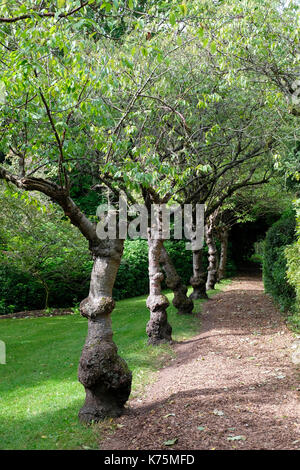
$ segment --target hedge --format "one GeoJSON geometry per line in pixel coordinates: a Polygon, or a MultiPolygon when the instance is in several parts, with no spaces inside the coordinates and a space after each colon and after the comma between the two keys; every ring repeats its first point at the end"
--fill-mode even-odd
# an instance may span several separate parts
{"type": "Polygon", "coordinates": [[[294,212],[290,212],[281,216],[281,219],[271,226],[267,233],[264,246],[263,267],[263,278],[265,291],[271,295],[282,311],[287,311],[292,309],[295,303],[296,294],[295,287],[288,283],[287,272],[287,262],[285,254],[285,250],[287,246],[292,244],[295,240],[295,216],[294,212]]]}
{"type": "Polygon", "coordinates": [[[289,246],[285,250],[285,254],[287,261],[287,276],[289,284],[295,289],[296,295],[296,300],[292,314],[289,318],[289,320],[292,326],[300,330],[300,200],[298,200],[296,204],[297,214],[297,238],[296,242],[289,246]]]}
{"type": "MultiPolygon", "coordinates": [[[[88,295],[90,275],[92,267],[92,261],[86,253],[86,262],[82,262],[82,253],[80,261],[78,253],[78,266],[74,264],[75,253],[71,258],[62,252],[60,257],[53,259],[45,265],[45,276],[49,290],[49,307],[62,308],[72,307],[77,304],[88,295]],[[62,272],[67,274],[61,277],[62,272]]],[[[0,260],[0,315],[25,310],[43,309],[45,305],[45,292],[42,285],[29,273],[22,271],[12,260],[6,261],[3,254],[0,260]]],[[[146,240],[137,239],[125,241],[124,253],[113,291],[113,295],[116,300],[147,294],[149,286],[148,273],[148,246],[146,240]]],[[[165,241],[166,248],[176,268],[184,283],[188,285],[192,272],[192,252],[185,249],[185,241],[181,240],[171,241],[165,241]]],[[[227,275],[231,276],[236,271],[229,252],[227,267],[227,275]]],[[[207,268],[207,247],[204,246],[204,268],[207,268]]]]}

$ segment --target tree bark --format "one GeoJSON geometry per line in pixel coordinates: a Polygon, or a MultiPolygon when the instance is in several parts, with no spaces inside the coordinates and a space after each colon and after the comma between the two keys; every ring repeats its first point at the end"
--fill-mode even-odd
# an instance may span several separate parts
{"type": "Polygon", "coordinates": [[[206,278],[207,274],[203,270],[202,259],[203,261],[203,250],[193,251],[193,275],[190,279],[190,282],[193,288],[193,292],[190,296],[190,299],[207,299],[208,297],[206,293],[206,278]]]}
{"type": "Polygon", "coordinates": [[[206,290],[213,290],[217,282],[218,268],[218,253],[214,237],[214,230],[212,217],[210,217],[209,223],[206,227],[205,233],[206,237],[206,243],[208,247],[208,270],[206,286],[206,290]]]}
{"type": "Polygon", "coordinates": [[[79,413],[80,422],[88,423],[100,421],[106,417],[115,417],[121,414],[130,394],[132,375],[123,359],[118,356],[117,348],[112,339],[113,335],[110,316],[115,304],[111,294],[122,256],[124,240],[103,240],[96,246],[91,247],[94,263],[91,278],[89,295],[80,305],[81,314],[88,319],[88,333],[79,364],[78,375],[79,381],[84,385],[86,393],[85,402],[79,413]]]}
{"type": "Polygon", "coordinates": [[[227,252],[228,254],[228,234],[229,236],[228,230],[224,229],[226,230],[221,231],[219,237],[221,245],[220,258],[220,260],[218,272],[218,281],[225,278],[226,276],[227,252]]]}
{"type": "Polygon", "coordinates": [[[177,313],[180,314],[192,314],[194,306],[193,301],[186,296],[187,291],[187,287],[183,284],[181,279],[177,272],[173,263],[164,246],[162,245],[160,261],[164,272],[165,276],[166,283],[168,288],[172,290],[174,294],[173,303],[174,307],[178,310],[177,313]]]}
{"type": "Polygon", "coordinates": [[[172,342],[171,332],[172,334],[172,329],[167,319],[167,312],[166,310],[169,305],[169,302],[166,296],[162,294],[161,286],[164,276],[160,268],[160,264],[161,252],[164,240],[160,239],[151,238],[150,229],[148,229],[149,262],[149,295],[147,299],[147,307],[150,311],[150,319],[147,325],[146,331],[148,336],[148,344],[156,345],[165,342],[172,342]]]}

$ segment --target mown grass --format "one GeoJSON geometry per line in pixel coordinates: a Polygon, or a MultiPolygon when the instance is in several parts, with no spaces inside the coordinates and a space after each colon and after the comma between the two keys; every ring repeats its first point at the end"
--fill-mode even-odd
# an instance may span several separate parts
{"type": "MultiPolygon", "coordinates": [[[[84,401],[84,390],[77,380],[77,368],[87,329],[87,321],[76,314],[68,316],[20,319],[0,320],[0,339],[6,343],[7,353],[7,365],[0,365],[0,449],[96,449],[101,426],[95,425],[87,427],[78,423],[77,414],[84,401]]],[[[145,329],[149,316],[149,312],[145,305],[146,296],[119,301],[113,314],[114,341],[118,345],[119,353],[127,362],[133,373],[132,395],[140,393],[145,385],[151,380],[152,374],[160,368],[165,360],[173,354],[172,349],[169,345],[154,347],[148,347],[145,329]]],[[[178,316],[171,305],[168,310],[169,321],[173,328],[173,339],[179,341],[192,337],[199,330],[199,319],[195,316],[178,316]]],[[[200,310],[202,301],[195,301],[195,312],[200,310]]],[[[218,292],[224,282],[213,292],[218,292]]],[[[168,292],[170,303],[173,296],[168,292]]]]}

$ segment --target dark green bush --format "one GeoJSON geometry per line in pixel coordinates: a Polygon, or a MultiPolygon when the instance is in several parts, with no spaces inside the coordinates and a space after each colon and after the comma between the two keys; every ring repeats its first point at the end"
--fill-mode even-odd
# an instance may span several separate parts
{"type": "MultiPolygon", "coordinates": [[[[12,263],[8,266],[6,263],[0,264],[0,315],[26,310],[44,309],[45,305],[45,300],[46,294],[43,285],[35,278],[30,273],[22,271],[12,263]]],[[[60,308],[69,307],[82,300],[88,294],[89,286],[89,280],[92,263],[89,263],[89,267],[85,265],[82,270],[78,265],[78,272],[72,271],[64,278],[57,276],[55,270],[51,273],[43,273],[46,277],[52,275],[47,281],[49,292],[49,307],[53,307],[60,308]]],[[[68,266],[65,262],[65,270],[68,271],[68,266]]]]}
{"type": "MultiPolygon", "coordinates": [[[[116,300],[131,297],[137,295],[143,295],[149,292],[148,267],[148,245],[146,240],[137,239],[139,240],[129,240],[125,242],[124,253],[118,273],[113,293],[116,300]]],[[[166,241],[165,246],[173,262],[178,273],[181,277],[184,283],[188,284],[192,273],[192,258],[191,251],[185,249],[185,243],[182,239],[177,241],[166,241]]],[[[163,285],[164,289],[167,286],[163,285]]]]}
{"type": "MultiPolygon", "coordinates": [[[[79,302],[88,295],[90,274],[92,267],[92,262],[87,251],[81,253],[79,244],[71,253],[70,249],[46,260],[40,269],[40,275],[47,283],[49,291],[49,307],[64,308],[70,307],[79,302]]],[[[0,261],[0,315],[25,310],[44,309],[46,294],[42,284],[29,272],[21,269],[12,259],[5,259],[5,253],[0,261]]],[[[129,240],[125,242],[124,254],[121,262],[113,292],[114,298],[118,300],[134,296],[147,294],[149,289],[148,270],[148,247],[147,240],[129,240]]],[[[166,248],[176,268],[184,283],[188,285],[192,272],[192,252],[185,249],[185,240],[165,241],[166,248]]],[[[229,255],[228,262],[228,275],[233,274],[235,268],[229,255]]],[[[205,269],[207,266],[207,248],[205,245],[203,263],[205,269]]]]}
{"type": "Polygon", "coordinates": [[[236,275],[237,273],[237,267],[232,255],[233,249],[232,243],[229,240],[228,247],[227,259],[226,268],[226,277],[230,278],[231,277],[236,275]]]}
{"type": "Polygon", "coordinates": [[[288,319],[291,326],[298,332],[300,331],[300,199],[298,199],[294,205],[296,210],[296,242],[289,246],[285,249],[285,253],[287,261],[287,276],[289,284],[295,288],[296,294],[296,299],[294,307],[288,319]]]}
{"type": "MultiPolygon", "coordinates": [[[[137,295],[142,295],[148,293],[149,286],[148,275],[148,247],[147,240],[129,240],[125,242],[124,254],[122,260],[118,273],[114,289],[114,298],[117,300],[130,297],[137,295]]],[[[189,286],[189,281],[192,274],[192,252],[186,249],[186,242],[183,240],[169,240],[165,242],[165,246],[183,283],[189,286]]],[[[229,244],[227,267],[227,276],[233,276],[236,272],[236,267],[231,255],[231,244],[229,244]]],[[[207,246],[205,245],[203,251],[204,251],[203,260],[203,268],[206,269],[208,264],[207,255],[207,246]]],[[[165,283],[162,288],[166,288],[165,283]]]]}
{"type": "Polygon", "coordinates": [[[294,304],[296,295],[295,288],[288,283],[287,276],[287,263],[285,255],[285,250],[286,246],[292,244],[295,240],[295,213],[289,213],[283,215],[281,219],[274,224],[272,226],[268,231],[266,237],[265,242],[263,262],[263,276],[265,291],[271,295],[283,311],[291,309],[294,304]]]}
{"type": "MultiPolygon", "coordinates": [[[[183,283],[189,286],[189,280],[192,274],[192,250],[186,250],[186,242],[183,240],[177,240],[175,241],[166,241],[165,244],[166,249],[169,255],[172,260],[177,272],[182,279],[183,283]]],[[[207,256],[206,258],[206,266],[207,264],[207,256]]]]}
{"type": "Polygon", "coordinates": [[[44,294],[44,288],[37,282],[30,275],[19,270],[13,265],[9,266],[1,263],[0,266],[0,315],[11,313],[18,311],[25,310],[28,308],[33,309],[39,309],[42,304],[43,306],[44,294]]]}
{"type": "Polygon", "coordinates": [[[137,239],[128,241],[125,242],[124,252],[120,267],[117,276],[113,292],[113,295],[116,300],[135,296],[142,295],[148,292],[148,246],[146,240],[137,239]]]}

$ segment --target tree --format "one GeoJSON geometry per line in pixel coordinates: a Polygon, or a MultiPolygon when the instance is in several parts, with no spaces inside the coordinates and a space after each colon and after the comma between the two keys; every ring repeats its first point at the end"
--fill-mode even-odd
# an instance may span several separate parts
{"type": "MultiPolygon", "coordinates": [[[[109,103],[119,116],[104,148],[107,163],[103,169],[103,180],[116,190],[124,189],[131,200],[143,200],[158,204],[175,201],[180,203],[197,202],[211,204],[209,211],[214,211],[228,196],[244,185],[257,185],[269,180],[273,161],[270,156],[280,144],[273,137],[277,131],[279,119],[273,115],[271,104],[265,100],[265,90],[258,86],[250,93],[240,84],[228,84],[210,51],[203,50],[202,41],[184,32],[178,37],[164,32],[153,37],[149,46],[143,53],[137,53],[130,38],[115,60],[119,61],[119,79],[122,86],[119,93],[110,98],[109,103]],[[130,64],[130,73],[122,73],[122,65],[126,57],[130,64]]],[[[191,280],[198,280],[199,272],[191,280]]]]}
{"type": "Polygon", "coordinates": [[[166,283],[167,287],[171,289],[174,293],[173,303],[174,307],[178,309],[178,314],[192,314],[193,309],[194,305],[191,299],[187,297],[187,287],[183,284],[181,279],[177,272],[175,267],[173,263],[164,246],[163,245],[161,252],[161,256],[160,260],[164,272],[166,277],[166,283]]]}
{"type": "MultiPolygon", "coordinates": [[[[80,174],[86,182],[91,177],[93,191],[105,181],[106,186],[111,187],[106,168],[113,144],[118,145],[120,150],[127,145],[127,136],[122,141],[120,133],[128,113],[123,114],[124,106],[115,106],[114,101],[121,83],[114,56],[122,42],[115,43],[128,31],[134,31],[135,43],[140,42],[138,49],[144,57],[146,37],[144,30],[145,21],[157,29],[168,19],[170,10],[179,11],[177,2],[170,7],[163,2],[149,2],[151,15],[146,4],[134,11],[132,2],[91,1],[87,2],[61,1],[55,3],[49,2],[33,2],[5,4],[0,6],[0,22],[2,26],[0,37],[3,54],[1,62],[1,124],[2,130],[1,155],[7,155],[0,169],[0,178],[24,191],[39,191],[56,203],[87,240],[94,262],[91,278],[89,296],[81,304],[81,314],[88,318],[88,334],[79,365],[79,379],[86,389],[86,402],[79,415],[82,421],[89,422],[120,414],[130,392],[131,375],[125,363],[117,354],[117,348],[113,342],[110,315],[114,307],[112,291],[122,254],[124,240],[117,234],[114,240],[99,239],[89,208],[84,213],[82,204],[78,205],[72,196],[80,174]],[[112,34],[120,26],[120,34],[112,34]]],[[[124,101],[125,106],[130,108],[144,89],[151,83],[151,75],[135,97],[124,101]]],[[[123,77],[130,75],[132,67],[123,55],[122,67],[123,77]]],[[[119,183],[119,189],[126,189],[127,179],[119,183]]]]}
{"type": "Polygon", "coordinates": [[[101,93],[101,80],[105,75],[104,67],[107,59],[97,43],[91,40],[86,33],[85,24],[90,22],[83,14],[88,2],[70,2],[66,11],[50,7],[47,11],[44,1],[28,12],[27,5],[0,6],[2,10],[8,8],[9,14],[0,20],[3,25],[1,32],[1,42],[4,53],[1,60],[2,94],[1,108],[2,150],[8,156],[0,168],[0,178],[24,191],[39,191],[55,202],[89,242],[89,248],[94,260],[89,296],[81,304],[81,314],[88,319],[88,334],[79,365],[79,379],[86,389],[86,401],[78,416],[84,423],[120,414],[130,393],[131,375],[125,362],[117,355],[117,346],[113,343],[110,314],[114,307],[112,290],[122,254],[123,240],[102,241],[97,237],[96,226],[80,209],[71,198],[72,170],[80,160],[90,153],[90,165],[96,161],[90,147],[89,131],[97,115],[98,122],[102,119],[101,106],[95,97],[97,91],[101,93]]]}

